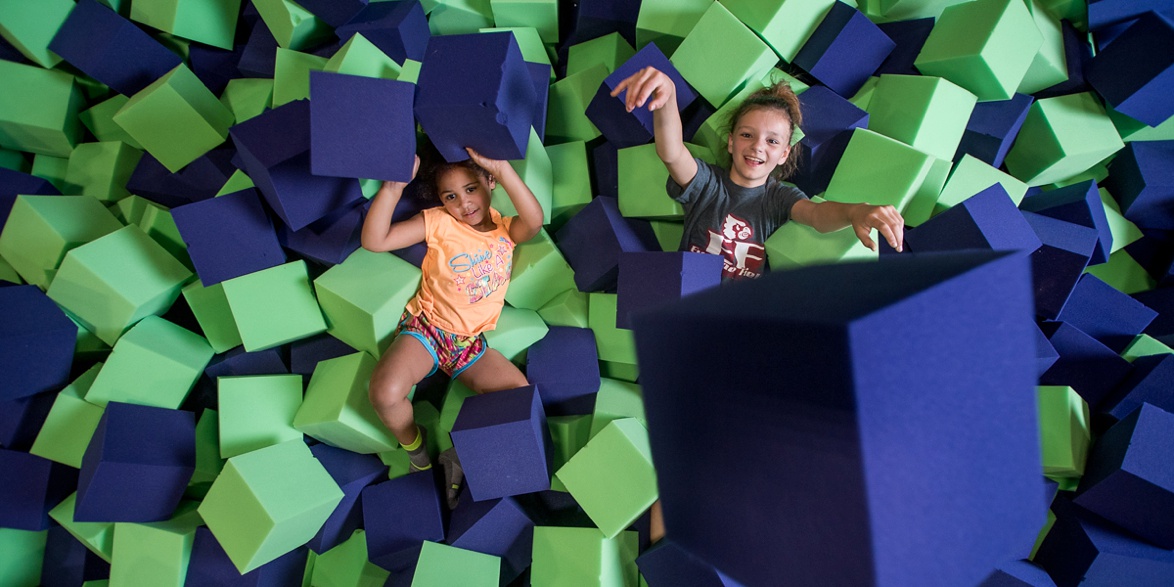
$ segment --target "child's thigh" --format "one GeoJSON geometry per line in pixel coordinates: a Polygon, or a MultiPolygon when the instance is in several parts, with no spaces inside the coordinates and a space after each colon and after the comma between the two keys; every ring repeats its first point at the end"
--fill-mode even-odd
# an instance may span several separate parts
{"type": "Polygon", "coordinates": [[[498,351],[494,349],[487,348],[482,356],[474,363],[459,374],[456,378],[468,388],[478,393],[484,393],[522,387],[528,385],[527,379],[518,368],[498,351]]]}
{"type": "Polygon", "coordinates": [[[383,399],[399,399],[407,396],[413,386],[433,371],[435,364],[434,357],[421,341],[412,336],[401,335],[396,338],[377,363],[372,375],[370,385],[370,394],[374,397],[379,395],[383,399]]]}

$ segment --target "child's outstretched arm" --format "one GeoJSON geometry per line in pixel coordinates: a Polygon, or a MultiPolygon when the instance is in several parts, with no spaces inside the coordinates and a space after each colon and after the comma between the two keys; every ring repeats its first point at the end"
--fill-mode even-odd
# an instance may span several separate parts
{"type": "Polygon", "coordinates": [[[489,159],[470,148],[466,149],[473,161],[491,174],[507,193],[518,213],[509,230],[511,239],[516,243],[523,243],[534,237],[543,225],[543,210],[533,193],[507,161],[489,159]]]}
{"type": "Polygon", "coordinates": [[[875,229],[896,251],[901,251],[903,247],[904,219],[892,205],[878,206],[863,203],[853,204],[826,201],[817,203],[806,199],[795,202],[791,210],[791,218],[800,223],[810,226],[823,233],[830,232],[851,226],[861,242],[871,250],[876,251],[877,246],[870,236],[870,230],[875,229]]]}
{"type": "MultiPolygon", "coordinates": [[[[392,223],[391,218],[407,184],[403,182],[384,181],[380,189],[374,198],[366,216],[361,233],[361,245],[366,249],[373,252],[383,252],[397,250],[425,240],[425,227],[423,217],[418,214],[407,220],[392,223]]],[[[412,180],[416,175],[420,162],[418,155],[413,165],[412,180]]]]}
{"type": "Polygon", "coordinates": [[[626,90],[625,105],[628,112],[647,104],[649,111],[653,112],[654,135],[657,154],[668,170],[671,177],[678,185],[687,186],[697,174],[697,163],[684,145],[682,124],[676,101],[676,90],[674,82],[664,73],[652,67],[646,67],[620,82],[612,92],[610,96],[615,97],[626,90]]]}

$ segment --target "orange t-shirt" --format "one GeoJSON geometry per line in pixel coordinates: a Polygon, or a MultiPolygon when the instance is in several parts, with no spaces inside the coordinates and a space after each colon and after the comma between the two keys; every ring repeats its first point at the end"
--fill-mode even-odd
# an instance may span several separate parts
{"type": "Polygon", "coordinates": [[[497,210],[489,209],[496,228],[487,232],[480,232],[453,217],[441,206],[422,211],[425,226],[427,251],[422,263],[422,279],[419,293],[407,303],[406,309],[415,316],[423,312],[432,324],[448,332],[463,336],[475,336],[485,331],[494,329],[504,303],[504,298],[511,276],[513,243],[508,231],[513,217],[503,218],[497,210]]]}

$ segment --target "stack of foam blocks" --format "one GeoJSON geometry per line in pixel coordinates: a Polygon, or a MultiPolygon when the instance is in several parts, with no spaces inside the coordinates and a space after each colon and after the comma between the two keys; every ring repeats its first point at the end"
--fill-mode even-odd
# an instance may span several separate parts
{"type": "MultiPolygon", "coordinates": [[[[861,0],[853,4],[832,0],[17,0],[0,2],[0,501],[0,585],[142,585],[689,586],[830,585],[1174,585],[1174,22],[1174,10],[1160,0],[861,0]],[[432,455],[455,446],[467,476],[458,507],[448,510],[439,472],[408,474],[407,456],[367,403],[367,382],[421,276],[422,245],[382,254],[359,248],[359,231],[380,182],[411,180],[413,156],[424,134],[451,162],[466,158],[465,145],[512,164],[543,205],[545,229],[514,250],[507,304],[487,342],[525,370],[530,386],[480,396],[441,375],[421,380],[411,396],[432,455]],[[720,284],[721,258],[678,251],[684,209],[665,195],[666,171],[655,154],[651,113],[626,111],[609,93],[627,75],[652,65],[674,79],[689,152],[706,162],[727,165],[727,116],[749,93],[784,79],[798,92],[805,118],[791,151],[803,161],[793,182],[816,200],[894,205],[908,222],[904,251],[866,249],[849,229],[825,234],[789,222],[764,242],[771,273],[752,283],[720,284]],[[650,507],[661,502],[666,536],[650,541],[650,507]]],[[[408,190],[394,217],[407,219],[429,205],[408,190]]],[[[514,206],[499,188],[493,205],[509,216],[514,206]]]]}

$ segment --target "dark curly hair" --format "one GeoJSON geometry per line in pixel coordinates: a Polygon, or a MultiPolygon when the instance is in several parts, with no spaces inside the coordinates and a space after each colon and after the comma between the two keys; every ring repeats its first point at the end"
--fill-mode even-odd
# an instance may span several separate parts
{"type": "MultiPolygon", "coordinates": [[[[728,123],[727,134],[731,134],[743,116],[755,109],[771,109],[779,111],[787,115],[792,127],[792,137],[796,128],[800,128],[802,117],[799,99],[787,81],[781,80],[770,86],[759,89],[751,94],[730,114],[728,123]]],[[[800,164],[802,149],[792,146],[786,161],[772,172],[773,177],[781,181],[789,177],[796,172],[800,164]]]]}
{"type": "Polygon", "coordinates": [[[441,203],[436,184],[438,178],[444,173],[452,169],[459,168],[467,169],[476,175],[488,180],[491,176],[488,171],[478,165],[471,159],[451,163],[447,161],[430,141],[424,140],[418,148],[418,153],[421,160],[415,183],[419,183],[416,189],[417,197],[426,202],[441,203]]]}

